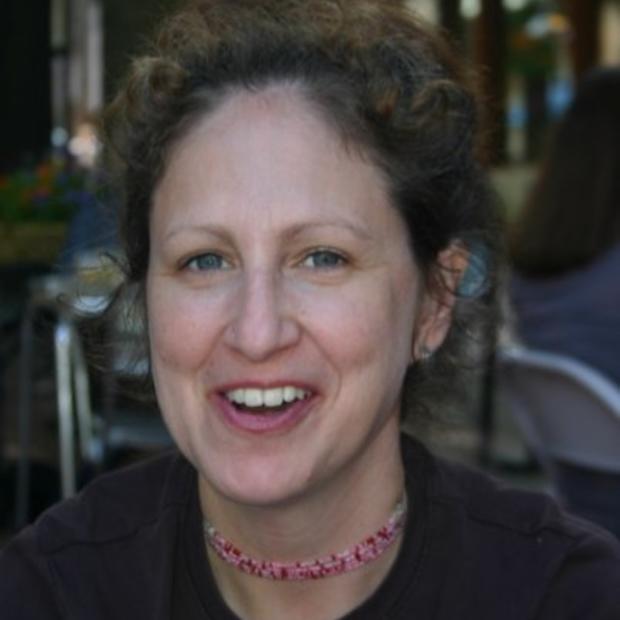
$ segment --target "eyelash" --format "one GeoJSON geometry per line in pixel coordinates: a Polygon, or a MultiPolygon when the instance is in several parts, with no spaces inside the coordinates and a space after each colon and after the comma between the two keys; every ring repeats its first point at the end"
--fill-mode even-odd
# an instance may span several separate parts
{"type": "MultiPolygon", "coordinates": [[[[303,258],[301,262],[301,266],[309,269],[320,270],[330,270],[338,268],[348,264],[348,259],[340,252],[327,248],[319,248],[307,253],[303,258]],[[310,260],[319,256],[324,258],[328,257],[332,262],[327,264],[317,265],[308,264],[310,260]]],[[[204,252],[204,253],[193,256],[186,260],[182,264],[182,268],[193,272],[214,271],[229,269],[230,265],[223,256],[215,252],[204,252]],[[209,259],[210,264],[201,267],[198,262],[205,259],[209,259]],[[212,264],[213,259],[217,260],[217,264],[212,264]]]]}
{"type": "Polygon", "coordinates": [[[209,271],[225,269],[229,268],[229,265],[225,265],[226,259],[222,256],[214,252],[207,252],[191,257],[183,262],[182,267],[190,271],[209,271]],[[218,266],[210,265],[201,268],[195,263],[205,258],[216,258],[219,262],[218,266]]]}
{"type": "Polygon", "coordinates": [[[323,269],[328,270],[337,268],[345,265],[349,262],[344,255],[334,250],[327,248],[319,248],[307,254],[302,261],[302,266],[314,269],[323,269]],[[326,256],[337,259],[335,263],[326,265],[314,266],[306,264],[308,260],[318,255],[326,256]]]}

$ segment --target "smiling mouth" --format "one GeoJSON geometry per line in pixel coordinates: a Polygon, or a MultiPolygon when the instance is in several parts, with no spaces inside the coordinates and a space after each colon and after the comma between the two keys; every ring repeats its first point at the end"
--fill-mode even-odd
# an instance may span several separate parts
{"type": "Polygon", "coordinates": [[[238,411],[253,414],[271,414],[280,413],[287,410],[293,403],[307,399],[310,395],[309,391],[293,386],[284,386],[280,387],[265,389],[253,388],[239,388],[225,392],[224,396],[238,411]]]}

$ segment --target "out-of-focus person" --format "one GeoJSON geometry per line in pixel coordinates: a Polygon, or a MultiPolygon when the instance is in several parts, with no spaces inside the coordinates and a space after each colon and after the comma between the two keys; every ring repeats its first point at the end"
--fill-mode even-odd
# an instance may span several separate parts
{"type": "Polygon", "coordinates": [[[571,356],[593,367],[620,385],[620,68],[597,69],[586,77],[580,85],[572,104],[561,121],[528,201],[513,227],[509,240],[513,271],[509,289],[517,336],[529,347],[571,356]]]}

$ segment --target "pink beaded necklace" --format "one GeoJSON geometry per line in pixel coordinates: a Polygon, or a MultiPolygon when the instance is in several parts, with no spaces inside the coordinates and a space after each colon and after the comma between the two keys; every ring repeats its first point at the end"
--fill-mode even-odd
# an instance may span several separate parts
{"type": "Polygon", "coordinates": [[[251,575],[272,580],[289,581],[315,580],[325,577],[338,575],[352,571],[376,559],[395,541],[404,526],[407,510],[407,501],[405,495],[398,504],[386,523],[380,529],[351,548],[335,554],[331,554],[314,560],[291,562],[282,562],[266,560],[258,560],[243,553],[233,544],[225,538],[205,519],[203,523],[205,538],[208,544],[222,560],[251,575]]]}

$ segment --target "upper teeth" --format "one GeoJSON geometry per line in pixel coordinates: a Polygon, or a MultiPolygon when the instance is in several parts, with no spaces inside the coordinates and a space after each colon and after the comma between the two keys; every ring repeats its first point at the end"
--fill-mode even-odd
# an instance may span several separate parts
{"type": "Polygon", "coordinates": [[[289,403],[298,400],[304,399],[308,394],[306,391],[292,386],[286,386],[284,387],[272,388],[263,390],[255,388],[242,388],[233,390],[226,393],[227,398],[234,403],[248,407],[262,407],[260,406],[275,407],[280,406],[284,402],[289,403]]]}

